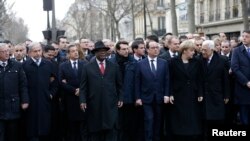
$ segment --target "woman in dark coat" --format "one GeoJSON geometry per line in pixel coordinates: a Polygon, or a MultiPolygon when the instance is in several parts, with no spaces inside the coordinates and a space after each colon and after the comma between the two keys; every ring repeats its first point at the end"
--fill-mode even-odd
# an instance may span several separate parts
{"type": "Polygon", "coordinates": [[[171,81],[170,100],[171,104],[170,114],[171,130],[173,134],[176,141],[190,141],[199,140],[202,134],[202,111],[201,103],[203,99],[202,95],[202,75],[199,73],[202,72],[202,68],[201,63],[197,60],[193,58],[195,47],[194,43],[190,41],[184,41],[180,46],[180,57],[174,58],[171,60],[170,67],[171,81]]]}

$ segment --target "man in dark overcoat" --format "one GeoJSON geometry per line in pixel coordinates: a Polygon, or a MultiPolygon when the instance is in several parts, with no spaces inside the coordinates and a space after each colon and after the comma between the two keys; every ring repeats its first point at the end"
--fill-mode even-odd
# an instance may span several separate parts
{"type": "Polygon", "coordinates": [[[79,104],[79,93],[80,81],[83,67],[88,62],[80,60],[79,61],[79,57],[78,48],[74,45],[69,45],[68,48],[67,53],[69,57],[69,60],[62,63],[59,68],[59,82],[61,86],[64,93],[66,112],[67,117],[66,117],[68,125],[66,141],[86,141],[86,136],[82,136],[82,135],[86,135],[85,124],[86,124],[84,112],[80,109],[79,104]]]}
{"type": "Polygon", "coordinates": [[[235,76],[235,88],[234,93],[235,99],[235,103],[239,105],[240,115],[240,120],[243,125],[250,125],[250,31],[246,30],[245,32],[244,30],[242,36],[243,40],[242,42],[243,44],[234,49],[233,52],[231,63],[231,67],[233,72],[235,76]]]}
{"type": "Polygon", "coordinates": [[[211,130],[208,128],[215,128],[223,125],[225,118],[225,104],[227,104],[229,100],[230,92],[229,77],[227,60],[218,54],[215,50],[215,46],[214,41],[208,40],[207,40],[203,42],[201,52],[202,52],[203,60],[202,58],[204,77],[204,93],[205,119],[206,123],[205,127],[206,127],[205,132],[208,131],[208,135],[209,134],[211,130]]]}
{"type": "Polygon", "coordinates": [[[96,57],[96,59],[93,59],[90,63],[83,67],[83,71],[81,79],[80,90],[80,106],[82,110],[86,112],[87,118],[88,129],[90,133],[90,141],[116,141],[117,137],[117,133],[116,132],[115,127],[117,123],[118,115],[118,108],[123,106],[122,95],[121,91],[122,85],[120,73],[118,66],[105,59],[106,59],[106,52],[110,49],[106,47],[102,41],[97,41],[95,44],[95,49],[92,50],[96,57]]]}
{"type": "Polygon", "coordinates": [[[55,95],[57,91],[57,79],[53,64],[49,61],[42,58],[42,47],[40,43],[33,43],[29,45],[29,53],[30,59],[23,63],[23,67],[27,77],[28,83],[28,92],[30,99],[30,105],[27,111],[27,134],[30,141],[48,141],[48,136],[50,132],[51,120],[51,105],[52,99],[55,95]]]}
{"type": "Polygon", "coordinates": [[[8,44],[0,43],[0,141],[17,141],[18,139],[18,119],[20,118],[21,112],[21,108],[24,110],[28,108],[28,104],[29,100],[27,89],[27,80],[21,64],[21,63],[15,61],[11,59],[9,59],[9,47],[6,45],[8,44]]]}

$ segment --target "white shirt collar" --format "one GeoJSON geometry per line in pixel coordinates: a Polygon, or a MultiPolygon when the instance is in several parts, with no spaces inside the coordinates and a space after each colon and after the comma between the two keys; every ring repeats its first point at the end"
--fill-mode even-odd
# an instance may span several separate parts
{"type": "Polygon", "coordinates": [[[156,62],[157,61],[157,57],[153,58],[152,58],[148,56],[147,56],[149,61],[154,60],[156,62]]]}
{"type": "Polygon", "coordinates": [[[134,54],[134,59],[138,61],[140,59],[142,59],[142,56],[141,58],[134,54]]]}
{"type": "MultiPolygon", "coordinates": [[[[102,62],[105,68],[106,64],[106,60],[103,60],[102,62]]],[[[100,66],[100,62],[101,63],[96,57],[96,60],[98,64],[98,66],[100,66]]]]}
{"type": "Polygon", "coordinates": [[[213,56],[213,52],[212,54],[209,58],[208,62],[210,63],[213,56]]]}
{"type": "Polygon", "coordinates": [[[173,53],[175,52],[173,52],[170,50],[169,49],[170,56],[173,57],[175,53],[175,55],[177,56],[177,52],[173,53]]]}
{"type": "MultiPolygon", "coordinates": [[[[41,62],[41,59],[43,58],[39,58],[38,60],[38,64],[42,63],[41,62]]],[[[36,59],[32,57],[31,57],[34,62],[36,63],[36,59]]]]}
{"type": "Polygon", "coordinates": [[[247,47],[245,44],[244,46],[246,50],[247,52],[250,47],[247,47]]]}
{"type": "Polygon", "coordinates": [[[2,67],[4,62],[5,64],[6,67],[8,65],[8,61],[2,62],[4,61],[0,61],[0,64],[2,67]]]}

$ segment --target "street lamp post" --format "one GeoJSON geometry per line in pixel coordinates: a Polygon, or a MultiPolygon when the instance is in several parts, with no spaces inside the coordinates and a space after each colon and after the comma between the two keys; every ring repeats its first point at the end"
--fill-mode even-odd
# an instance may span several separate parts
{"type": "Polygon", "coordinates": [[[56,23],[55,12],[55,0],[52,0],[52,41],[56,41],[57,35],[56,23]]]}

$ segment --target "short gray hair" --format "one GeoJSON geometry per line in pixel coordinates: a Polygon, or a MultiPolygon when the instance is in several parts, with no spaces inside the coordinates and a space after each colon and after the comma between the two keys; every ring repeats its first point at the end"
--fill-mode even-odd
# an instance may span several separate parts
{"type": "Polygon", "coordinates": [[[28,45],[28,51],[34,50],[32,49],[37,46],[39,45],[42,49],[42,47],[41,43],[36,42],[32,42],[32,43],[28,45]]]}
{"type": "Polygon", "coordinates": [[[209,46],[207,47],[213,50],[215,49],[215,46],[214,41],[210,40],[205,40],[202,44],[202,46],[209,46]]]}
{"type": "Polygon", "coordinates": [[[0,43],[0,47],[4,47],[8,45],[5,43],[0,43]]]}

